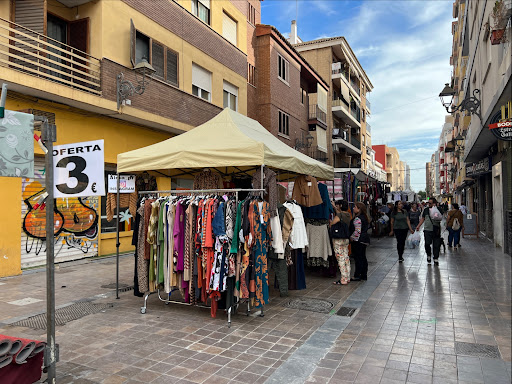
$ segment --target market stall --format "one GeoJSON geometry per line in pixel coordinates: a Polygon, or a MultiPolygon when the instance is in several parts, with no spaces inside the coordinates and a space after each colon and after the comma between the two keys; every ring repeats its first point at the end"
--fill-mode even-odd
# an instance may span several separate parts
{"type": "MultiPolygon", "coordinates": [[[[276,193],[269,190],[269,180],[290,180],[299,175],[307,189],[317,186],[317,180],[333,180],[334,169],[293,149],[279,140],[256,121],[226,108],[213,119],[183,134],[153,145],[118,155],[117,174],[151,171],[160,175],[194,179],[194,191],[141,191],[139,196],[150,197],[156,212],[146,213],[154,221],[167,216],[168,223],[176,223],[179,231],[183,230],[191,240],[189,246],[183,249],[185,267],[181,265],[180,258],[173,260],[162,257],[160,251],[151,251],[149,266],[149,276],[148,289],[141,312],[145,313],[148,294],[159,290],[162,269],[177,272],[179,282],[164,281],[165,293],[170,294],[174,290],[180,290],[187,303],[196,304],[198,297],[204,303],[204,288],[206,283],[212,305],[219,289],[226,288],[237,291],[244,298],[256,303],[256,308],[263,310],[263,305],[268,298],[268,277],[266,273],[266,245],[272,224],[272,233],[278,228],[270,222],[277,216],[276,197],[263,196],[265,188],[269,196],[276,193]],[[231,244],[238,241],[237,232],[228,225],[228,211],[236,224],[242,209],[248,210],[243,216],[248,222],[240,223],[250,228],[243,231],[245,241],[233,248],[231,244]],[[226,179],[238,175],[245,175],[253,178],[251,188],[222,188],[226,179]],[[217,219],[218,207],[225,213],[221,221],[227,225],[220,227],[213,238],[197,240],[197,234],[212,234],[209,225],[217,219]],[[187,217],[191,220],[187,227],[180,228],[176,220],[184,208],[192,210],[187,217]],[[255,266],[250,266],[248,260],[249,248],[256,253],[255,266]],[[213,270],[234,278],[232,282],[216,275],[213,270]],[[243,201],[239,201],[239,192],[250,193],[243,201]],[[196,246],[196,254],[189,249],[196,246]],[[254,292],[246,287],[256,287],[254,292]]],[[[163,236],[162,247],[168,247],[170,238],[163,234],[155,237],[163,236]]],[[[117,209],[119,209],[119,187],[117,188],[117,209]]],[[[116,246],[119,254],[119,239],[116,246]]]]}

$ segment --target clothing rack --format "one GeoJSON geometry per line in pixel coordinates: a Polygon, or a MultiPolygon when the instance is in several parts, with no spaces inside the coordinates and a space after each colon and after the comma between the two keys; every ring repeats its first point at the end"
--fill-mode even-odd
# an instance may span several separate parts
{"type": "MultiPolygon", "coordinates": [[[[257,193],[263,196],[265,189],[204,189],[202,190],[172,190],[150,191],[141,191],[137,193],[140,195],[157,195],[159,196],[163,194],[176,195],[180,194],[182,195],[201,194],[224,193],[235,193],[235,204],[238,205],[238,194],[241,192],[257,193]]],[[[141,314],[145,314],[147,310],[147,301],[149,296],[156,293],[160,301],[164,302],[167,305],[171,303],[186,305],[194,305],[187,303],[170,299],[171,293],[180,289],[171,289],[167,298],[162,298],[159,287],[157,290],[152,292],[150,291],[145,293],[144,298],[144,304],[140,310],[141,314]]],[[[241,301],[237,299],[230,307],[226,309],[228,317],[228,328],[231,328],[231,315],[236,307],[237,309],[241,301]]],[[[250,306],[250,298],[247,301],[247,315],[248,317],[251,311],[250,306]]],[[[209,306],[203,305],[196,305],[194,306],[201,308],[210,308],[209,306]]],[[[264,317],[264,309],[262,305],[260,316],[264,317]]]]}

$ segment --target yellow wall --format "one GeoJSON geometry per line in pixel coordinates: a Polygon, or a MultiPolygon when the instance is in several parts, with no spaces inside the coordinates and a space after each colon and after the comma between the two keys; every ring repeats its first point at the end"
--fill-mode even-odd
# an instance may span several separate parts
{"type": "Polygon", "coordinates": [[[0,216],[0,277],[12,276],[21,274],[21,249],[20,245],[21,233],[21,224],[20,220],[21,210],[21,178],[16,178],[0,177],[0,212],[2,213],[0,216]]]}
{"type": "MultiPolygon", "coordinates": [[[[238,112],[247,115],[247,81],[245,77],[239,75],[161,26],[129,6],[119,1],[102,1],[103,29],[102,42],[103,50],[102,55],[127,67],[131,67],[130,56],[130,19],[132,19],[136,29],[171,49],[179,53],[179,88],[189,93],[192,93],[192,66],[193,62],[213,73],[212,80],[212,103],[223,108],[223,80],[228,82],[239,88],[238,103],[238,112]]],[[[225,1],[217,2],[213,1],[212,19],[219,18],[222,26],[222,3],[232,16],[236,14],[245,20],[244,16],[229,2],[225,1]],[[214,15],[220,12],[220,16],[214,15]]],[[[246,22],[238,24],[244,26],[238,30],[245,35],[239,41],[241,45],[243,40],[246,53],[246,22]]]]}
{"type": "MultiPolygon", "coordinates": [[[[94,116],[85,116],[72,111],[66,106],[40,101],[36,103],[7,99],[6,108],[12,110],[22,110],[32,108],[55,113],[57,132],[57,145],[101,139],[105,139],[105,162],[115,164],[117,160],[117,154],[153,144],[169,138],[168,134],[161,133],[110,118],[94,116]]],[[[1,230],[0,243],[0,276],[11,276],[20,273],[21,261],[20,245],[21,233],[21,178],[4,178],[0,177],[0,226],[1,230]],[[2,257],[7,254],[8,260],[2,257]]],[[[100,234],[99,255],[115,253],[115,234],[100,234]]],[[[121,233],[121,253],[134,249],[131,243],[131,231],[121,233]]],[[[170,189],[170,178],[158,178],[159,188],[170,189]]],[[[35,149],[36,154],[42,155],[42,152],[36,144],[35,149]]]]}
{"type": "MultiPolygon", "coordinates": [[[[53,103],[53,104],[40,101],[33,103],[16,100],[12,100],[8,97],[6,108],[12,110],[20,110],[32,108],[49,112],[55,113],[57,130],[57,141],[54,145],[66,144],[71,143],[103,139],[105,140],[105,163],[117,163],[117,154],[135,149],[156,143],[171,137],[170,135],[147,129],[111,118],[82,115],[74,112],[67,106],[53,103]]],[[[42,155],[42,151],[35,145],[35,153],[42,155]]]]}

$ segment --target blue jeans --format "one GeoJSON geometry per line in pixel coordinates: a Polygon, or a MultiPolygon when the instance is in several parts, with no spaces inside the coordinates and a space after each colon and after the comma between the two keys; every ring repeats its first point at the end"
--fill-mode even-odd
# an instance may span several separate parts
{"type": "Polygon", "coordinates": [[[451,246],[453,242],[453,246],[457,246],[460,242],[460,235],[462,227],[457,230],[453,230],[451,227],[447,227],[449,233],[448,240],[448,245],[451,246]]]}

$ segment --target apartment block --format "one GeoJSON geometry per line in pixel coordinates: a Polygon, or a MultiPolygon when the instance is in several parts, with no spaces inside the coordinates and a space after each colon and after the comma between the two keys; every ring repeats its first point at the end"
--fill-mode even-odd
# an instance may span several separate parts
{"type": "Polygon", "coordinates": [[[320,161],[327,162],[328,157],[327,144],[327,121],[326,123],[328,85],[279,32],[275,27],[260,24],[256,26],[255,46],[256,66],[258,75],[256,80],[257,98],[254,102],[256,106],[256,114],[252,117],[259,121],[264,127],[286,144],[320,161]]]}
{"type": "MultiPolygon", "coordinates": [[[[117,154],[158,142],[187,131],[207,121],[227,107],[248,114],[247,98],[253,90],[255,59],[252,41],[253,33],[261,18],[260,2],[256,0],[211,1],[207,0],[170,1],[108,0],[11,0],[0,2],[0,28],[3,35],[0,46],[0,80],[9,84],[6,108],[45,116],[57,126],[57,145],[103,139],[105,143],[105,178],[116,170],[117,154]],[[146,61],[155,69],[141,95],[134,92],[119,103],[118,83],[128,90],[131,85],[140,92],[141,78],[136,76],[133,68],[146,61]]],[[[0,276],[19,274],[22,267],[36,266],[45,263],[44,238],[34,236],[35,231],[22,226],[28,211],[30,199],[44,189],[44,160],[42,151],[36,146],[35,179],[0,177],[0,199],[9,203],[9,210],[0,219],[0,227],[3,231],[1,248],[5,250],[9,265],[0,270],[0,276]]],[[[106,197],[92,197],[69,201],[57,201],[57,206],[67,210],[72,203],[86,206],[91,214],[86,225],[88,231],[59,233],[56,240],[56,262],[115,253],[115,221],[121,222],[121,252],[131,250],[131,218],[106,221],[106,197]]],[[[155,175],[160,188],[169,189],[171,180],[163,175],[155,175]]]]}
{"type": "Polygon", "coordinates": [[[327,146],[329,162],[335,167],[335,172],[340,173],[351,171],[356,173],[360,170],[366,173],[369,169],[368,164],[371,160],[371,151],[366,149],[371,147],[371,128],[367,122],[370,112],[370,104],[367,97],[373,86],[354,53],[344,37],[335,37],[303,42],[298,38],[295,27],[292,23],[291,43],[329,85],[327,112],[327,146]]]}

